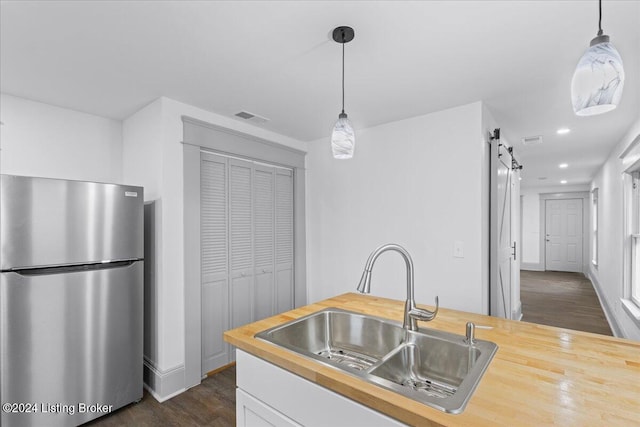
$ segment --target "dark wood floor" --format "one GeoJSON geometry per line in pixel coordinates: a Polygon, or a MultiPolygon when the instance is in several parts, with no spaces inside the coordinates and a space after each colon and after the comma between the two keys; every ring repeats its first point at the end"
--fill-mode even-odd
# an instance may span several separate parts
{"type": "Polygon", "coordinates": [[[207,378],[199,385],[161,404],[145,391],[143,399],[138,403],[131,404],[113,413],[86,424],[84,426],[101,427],[116,427],[127,426],[144,427],[201,426],[223,427],[235,426],[235,392],[236,374],[235,365],[207,378]]]}
{"type": "Polygon", "coordinates": [[[521,271],[521,297],[523,317],[524,321],[606,335],[613,335],[610,328],[591,282],[582,273],[521,271]]]}

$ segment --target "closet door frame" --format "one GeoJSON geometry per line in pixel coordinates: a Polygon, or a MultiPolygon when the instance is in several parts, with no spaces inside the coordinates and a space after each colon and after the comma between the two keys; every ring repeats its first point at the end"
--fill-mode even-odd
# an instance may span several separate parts
{"type": "Polygon", "coordinates": [[[184,245],[184,260],[185,340],[185,389],[200,384],[202,377],[201,333],[201,267],[200,256],[201,252],[200,231],[200,150],[204,149],[219,153],[282,166],[293,170],[294,212],[294,282],[293,298],[294,308],[307,304],[306,275],[305,192],[305,152],[254,136],[219,126],[189,117],[183,116],[183,143],[184,245]]]}

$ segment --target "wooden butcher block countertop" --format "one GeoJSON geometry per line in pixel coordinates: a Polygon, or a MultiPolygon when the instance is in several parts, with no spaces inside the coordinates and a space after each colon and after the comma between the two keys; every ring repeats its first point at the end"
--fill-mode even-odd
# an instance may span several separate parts
{"type": "Polygon", "coordinates": [[[256,333],[329,307],[334,307],[402,322],[404,302],[367,295],[347,293],[226,332],[225,340],[236,347],[320,385],[408,424],[423,426],[437,425],[452,426],[539,426],[546,425],[569,426],[640,426],[640,342],[517,321],[513,321],[441,308],[434,321],[418,323],[421,328],[431,328],[464,335],[466,322],[471,321],[494,329],[476,329],[476,338],[496,342],[498,350],[463,412],[456,415],[445,413],[275,345],[253,338],[256,333]]]}

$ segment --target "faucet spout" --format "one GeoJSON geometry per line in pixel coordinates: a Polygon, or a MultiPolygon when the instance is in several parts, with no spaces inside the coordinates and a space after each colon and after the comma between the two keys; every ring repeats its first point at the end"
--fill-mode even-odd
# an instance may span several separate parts
{"type": "Polygon", "coordinates": [[[362,276],[357,288],[357,292],[364,294],[369,294],[370,292],[371,275],[371,271],[365,269],[362,276]]]}
{"type": "Polygon", "coordinates": [[[378,257],[383,253],[390,250],[397,252],[402,256],[406,264],[407,282],[407,297],[405,305],[403,328],[414,331],[418,331],[417,320],[429,321],[434,319],[437,314],[439,305],[438,297],[436,295],[436,308],[434,312],[427,310],[418,308],[415,303],[414,296],[414,270],[412,258],[406,249],[399,245],[395,244],[387,244],[379,247],[371,253],[367,261],[360,281],[357,288],[358,292],[367,294],[370,292],[371,276],[371,272],[374,264],[378,257]]]}

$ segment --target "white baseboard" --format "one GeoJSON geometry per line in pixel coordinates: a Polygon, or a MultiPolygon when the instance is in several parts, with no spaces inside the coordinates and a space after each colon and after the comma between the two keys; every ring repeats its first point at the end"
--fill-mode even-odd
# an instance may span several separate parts
{"type": "Polygon", "coordinates": [[[542,265],[538,263],[527,263],[523,262],[519,265],[521,270],[534,271],[545,271],[544,265],[542,265]]]}
{"type": "Polygon", "coordinates": [[[600,285],[596,277],[592,274],[591,270],[588,270],[586,276],[590,280],[595,291],[608,323],[615,337],[625,338],[619,325],[612,309],[609,305],[601,290],[600,285]]]}
{"type": "Polygon", "coordinates": [[[184,365],[180,365],[168,370],[162,371],[155,367],[154,364],[145,357],[144,364],[144,386],[155,399],[162,403],[167,400],[185,391],[184,383],[185,379],[185,369],[184,365]]]}
{"type": "Polygon", "coordinates": [[[522,310],[522,305],[520,301],[517,308],[513,311],[512,315],[512,319],[520,321],[522,319],[523,315],[522,310]]]}

